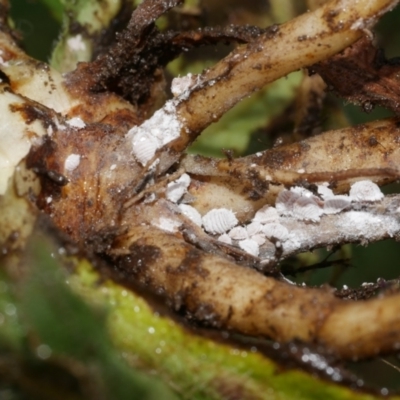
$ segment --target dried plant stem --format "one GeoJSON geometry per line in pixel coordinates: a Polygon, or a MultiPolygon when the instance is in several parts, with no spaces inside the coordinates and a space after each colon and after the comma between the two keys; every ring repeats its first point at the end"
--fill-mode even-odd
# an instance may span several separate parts
{"type": "Polygon", "coordinates": [[[335,0],[328,2],[321,7],[312,12],[306,13],[281,26],[271,30],[246,46],[238,48],[211,69],[198,76],[196,85],[191,89],[189,96],[185,93],[184,97],[177,107],[179,117],[190,140],[194,140],[197,135],[211,123],[217,120],[239,101],[265,85],[297,69],[309,66],[333,55],[344,49],[362,36],[365,29],[369,28],[382,14],[395,6],[398,0],[366,0],[355,2],[351,0],[335,0]]]}
{"type": "Polygon", "coordinates": [[[271,149],[249,156],[232,160],[212,160],[206,157],[187,155],[183,158],[180,164],[187,172],[195,175],[200,182],[189,189],[195,198],[194,205],[200,212],[205,213],[216,207],[225,207],[235,211],[240,221],[244,222],[252,217],[257,209],[266,204],[274,205],[276,197],[284,187],[313,183],[320,184],[324,182],[330,183],[336,193],[346,193],[356,180],[368,179],[380,185],[392,182],[399,178],[400,150],[398,144],[400,137],[399,118],[393,118],[326,132],[296,143],[271,149]]]}
{"type": "MultiPolygon", "coordinates": [[[[165,293],[171,304],[176,310],[186,310],[189,317],[226,329],[232,329],[246,334],[267,336],[280,341],[299,339],[303,341],[324,344],[337,355],[346,358],[358,358],[367,357],[397,348],[400,342],[400,317],[398,311],[399,295],[384,297],[363,302],[342,301],[336,298],[330,289],[314,289],[299,287],[282,282],[270,277],[262,276],[258,272],[238,265],[227,259],[211,253],[206,253],[185,242],[179,233],[174,234],[163,232],[152,226],[145,220],[155,218],[163,213],[162,206],[155,204],[151,210],[137,208],[135,218],[145,224],[135,226],[125,237],[121,238],[120,249],[129,249],[126,256],[116,256],[119,267],[155,290],[165,293]]],[[[341,217],[337,215],[326,218],[332,229],[341,230],[337,223],[341,217]]],[[[327,231],[325,226],[319,228],[320,235],[335,234],[332,230],[327,231]]],[[[380,217],[376,216],[384,225],[386,216],[380,217]]],[[[302,229],[307,230],[307,225],[301,223],[302,229]]],[[[312,240],[318,241],[316,232],[312,240]]],[[[365,230],[365,236],[373,230],[365,230]]],[[[386,200],[393,205],[393,200],[386,200]]],[[[378,239],[374,234],[371,239],[378,239]]],[[[400,225],[396,222],[398,232],[400,225]]],[[[392,217],[398,214],[392,213],[392,217]]],[[[400,199],[396,198],[398,204],[400,199]]]]}
{"type": "Polygon", "coordinates": [[[383,200],[376,203],[360,203],[349,207],[348,210],[334,215],[326,215],[317,223],[313,223],[305,224],[304,222],[292,217],[286,217],[281,219],[280,223],[286,227],[290,233],[292,239],[282,243],[282,252],[281,257],[286,258],[292,255],[309,250],[321,247],[349,243],[361,243],[365,244],[378,241],[389,238],[400,239],[400,196],[387,196],[383,200]]]}
{"type": "MultiPolygon", "coordinates": [[[[60,229],[72,236],[75,241],[114,260],[120,268],[155,291],[164,293],[174,309],[186,312],[189,317],[219,327],[257,336],[267,336],[279,341],[299,340],[324,344],[336,354],[346,358],[366,357],[398,348],[400,341],[399,295],[384,297],[360,303],[338,300],[329,289],[301,288],[261,274],[235,263],[234,255],[207,249],[207,238],[190,231],[190,242],[176,226],[182,227],[184,218],[176,205],[163,200],[163,189],[159,182],[171,165],[180,160],[183,151],[207,125],[219,118],[236,103],[268,83],[294,70],[311,65],[337,53],[361,37],[366,29],[399,1],[395,0],[331,0],[319,8],[267,33],[248,45],[237,49],[213,68],[198,76],[187,90],[138,127],[135,109],[120,99],[107,93],[89,96],[86,89],[73,88],[71,95],[64,87],[63,78],[46,72],[39,76],[28,59],[16,66],[1,65],[13,90],[46,106],[40,115],[54,130],[50,138],[57,146],[44,145],[31,154],[32,165],[66,178],[67,184],[57,188],[57,196],[52,197],[54,186],[45,175],[41,194],[43,206],[60,229]],[[57,83],[57,92],[47,94],[38,89],[46,77],[57,83]],[[78,113],[85,121],[78,134],[65,118],[73,116],[78,113]],[[26,71],[36,72],[36,84],[22,79],[26,71]],[[70,155],[79,156],[79,165],[67,169],[70,155]],[[85,106],[77,110],[76,97],[85,106]]],[[[209,207],[224,207],[227,198],[241,223],[252,217],[256,209],[266,203],[274,204],[276,195],[286,186],[329,181],[340,192],[346,191],[352,181],[366,177],[382,184],[398,177],[400,131],[397,118],[327,133],[290,146],[277,148],[244,159],[215,161],[188,157],[178,166],[194,176],[191,191],[203,177],[205,186],[213,184],[227,191],[206,198],[209,207]],[[229,190],[237,197],[225,196],[229,190]]],[[[263,261],[272,265],[290,255],[319,246],[358,241],[369,241],[400,236],[399,197],[393,197],[371,204],[352,204],[345,212],[321,217],[319,222],[302,221],[289,217],[280,217],[280,222],[288,231],[288,238],[271,244],[272,256],[263,261]]],[[[143,25],[136,38],[139,42],[155,17],[180,1],[162,3],[150,0],[138,9],[136,16],[143,25]]],[[[116,45],[108,57],[120,55],[121,65],[125,65],[124,51],[116,45]]],[[[198,209],[198,199],[207,195],[197,193],[193,204],[198,209]]],[[[102,78],[109,76],[110,70],[106,64],[102,78]]],[[[209,243],[214,244],[215,238],[209,236],[209,243]]],[[[261,264],[261,259],[247,256],[261,264]]]]}

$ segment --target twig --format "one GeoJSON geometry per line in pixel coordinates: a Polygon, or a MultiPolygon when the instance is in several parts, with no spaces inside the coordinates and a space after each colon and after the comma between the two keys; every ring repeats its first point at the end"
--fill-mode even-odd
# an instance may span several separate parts
{"type": "MultiPolygon", "coordinates": [[[[279,341],[290,341],[296,339],[324,344],[340,356],[346,358],[358,358],[367,357],[395,349],[400,339],[400,316],[398,312],[398,303],[400,295],[393,295],[361,302],[343,301],[335,297],[331,289],[314,289],[298,287],[262,275],[254,270],[241,266],[211,252],[206,253],[185,242],[180,233],[170,233],[160,230],[153,226],[152,221],[158,219],[165,211],[156,204],[151,208],[143,209],[139,207],[131,217],[136,223],[125,236],[119,238],[120,248],[130,249],[126,256],[116,255],[115,262],[122,270],[134,275],[137,280],[165,293],[172,307],[178,310],[185,310],[195,319],[209,325],[237,331],[246,334],[258,336],[267,336],[279,341]]],[[[317,231],[326,236],[325,227],[320,225],[315,230],[314,241],[318,242],[317,231]]],[[[385,220],[382,225],[387,224],[390,218],[384,215],[385,220]]],[[[308,225],[302,222],[302,230],[307,229],[308,225]]],[[[400,232],[400,224],[396,222],[398,232],[400,232]]]]}
{"type": "Polygon", "coordinates": [[[268,32],[246,46],[237,49],[211,69],[197,77],[195,86],[190,89],[190,93],[183,94],[177,107],[179,119],[184,122],[184,129],[192,141],[206,127],[211,123],[217,120],[239,101],[270,82],[289,73],[294,70],[311,65],[339,52],[362,36],[364,30],[368,28],[378,19],[380,15],[396,5],[398,1],[388,0],[364,1],[356,2],[349,0],[330,1],[314,11],[304,14],[277,28],[272,32],[268,32]],[[279,39],[279,47],[275,44],[279,39]]]}

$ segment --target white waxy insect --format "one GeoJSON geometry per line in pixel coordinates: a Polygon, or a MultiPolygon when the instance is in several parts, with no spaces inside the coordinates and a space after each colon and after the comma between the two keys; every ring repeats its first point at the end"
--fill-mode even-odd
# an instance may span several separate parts
{"type": "Polygon", "coordinates": [[[312,192],[308,190],[303,187],[296,186],[291,188],[290,187],[290,192],[295,193],[301,196],[306,197],[312,197],[314,196],[312,192]]]}
{"type": "Polygon", "coordinates": [[[349,196],[345,195],[338,195],[327,199],[324,203],[324,207],[323,210],[324,214],[336,214],[342,211],[347,208],[351,205],[351,201],[349,196]]]}
{"type": "Polygon", "coordinates": [[[84,42],[81,34],[78,34],[75,36],[70,37],[67,41],[67,44],[70,49],[74,51],[84,51],[86,48],[86,46],[84,42]]]}
{"type": "Polygon", "coordinates": [[[84,121],[80,118],[78,117],[74,117],[70,119],[65,122],[70,126],[74,128],[81,129],[85,127],[86,125],[84,121]]]}
{"type": "Polygon", "coordinates": [[[202,220],[204,228],[206,231],[212,234],[221,234],[226,232],[232,228],[237,225],[238,221],[234,213],[230,210],[223,208],[213,209],[203,216],[202,220]]]}
{"type": "Polygon", "coordinates": [[[176,114],[176,103],[171,100],[165,103],[164,107],[156,111],[151,118],[145,121],[142,125],[133,127],[127,132],[126,137],[132,144],[132,151],[136,159],[144,166],[151,160],[157,150],[168,143],[179,137],[180,135],[182,125],[176,114]]]}
{"type": "Polygon", "coordinates": [[[255,241],[259,246],[261,246],[266,242],[266,238],[263,233],[260,233],[253,235],[249,238],[255,241]]]}
{"type": "Polygon", "coordinates": [[[362,180],[364,181],[359,181],[353,184],[351,187],[349,195],[352,201],[365,201],[372,202],[381,200],[384,196],[380,189],[378,185],[377,185],[371,181],[367,180],[362,180]]]}
{"type": "Polygon", "coordinates": [[[186,192],[188,187],[189,187],[191,180],[189,175],[185,173],[181,177],[174,181],[169,183],[167,186],[166,195],[167,199],[175,203],[178,202],[181,198],[186,192]]]}
{"type": "Polygon", "coordinates": [[[152,193],[145,197],[145,198],[143,202],[146,204],[148,204],[154,202],[157,198],[155,194],[156,193],[152,193]]]}
{"type": "Polygon", "coordinates": [[[237,240],[243,240],[248,238],[249,236],[247,231],[246,228],[245,228],[241,226],[236,226],[230,230],[228,234],[232,239],[237,240]]]}
{"type": "Polygon", "coordinates": [[[193,77],[194,76],[190,73],[185,76],[181,77],[177,77],[172,80],[171,85],[171,91],[172,93],[175,97],[180,95],[190,88],[190,87],[194,82],[193,77]]]}
{"type": "Polygon", "coordinates": [[[330,198],[335,196],[332,190],[325,185],[318,185],[317,188],[318,193],[319,193],[324,200],[326,200],[330,198]]]}
{"type": "Polygon", "coordinates": [[[254,222],[258,222],[262,224],[264,223],[273,222],[278,222],[279,220],[279,215],[277,210],[273,207],[266,205],[259,209],[256,213],[253,219],[254,222]]]}
{"type": "Polygon", "coordinates": [[[238,242],[239,247],[246,252],[253,256],[257,257],[259,254],[259,246],[257,242],[255,240],[251,239],[246,239],[238,242]]]}
{"type": "Polygon", "coordinates": [[[137,160],[139,162],[144,166],[153,158],[156,152],[160,146],[158,139],[154,136],[143,130],[139,130],[132,138],[132,149],[134,156],[137,160]]]}
{"type": "Polygon", "coordinates": [[[181,224],[181,222],[173,219],[164,217],[160,217],[159,220],[153,221],[152,220],[152,225],[157,227],[167,232],[169,232],[173,233],[177,232],[181,224]]]}
{"type": "Polygon", "coordinates": [[[252,222],[246,226],[246,228],[248,236],[252,236],[262,232],[263,226],[261,222],[257,221],[254,221],[252,222]]]}
{"type": "Polygon", "coordinates": [[[180,204],[179,207],[182,213],[183,214],[194,223],[199,226],[203,225],[202,224],[202,218],[199,212],[193,207],[189,205],[185,204],[180,204]]]}
{"type": "Polygon", "coordinates": [[[306,220],[316,222],[320,220],[320,216],[324,213],[322,207],[316,202],[314,198],[306,197],[300,197],[293,203],[293,216],[298,219],[302,220],[306,220]]]}
{"type": "Polygon", "coordinates": [[[294,204],[296,200],[300,198],[299,194],[292,191],[286,190],[284,190],[279,193],[277,197],[275,206],[277,211],[280,215],[292,215],[293,209],[293,204],[294,204]]]}
{"type": "Polygon", "coordinates": [[[64,164],[64,168],[68,171],[71,172],[76,169],[79,165],[81,156],[78,154],[70,154],[65,160],[64,164]]]}
{"type": "Polygon", "coordinates": [[[230,245],[232,245],[232,239],[228,234],[224,233],[225,234],[220,235],[217,240],[223,243],[230,245]]]}
{"type": "Polygon", "coordinates": [[[289,232],[287,228],[284,226],[278,223],[269,223],[265,225],[264,224],[263,232],[266,238],[271,239],[282,241],[286,241],[289,236],[289,232]]]}
{"type": "Polygon", "coordinates": [[[374,285],[374,283],[364,282],[360,285],[363,287],[366,287],[374,285]]]}

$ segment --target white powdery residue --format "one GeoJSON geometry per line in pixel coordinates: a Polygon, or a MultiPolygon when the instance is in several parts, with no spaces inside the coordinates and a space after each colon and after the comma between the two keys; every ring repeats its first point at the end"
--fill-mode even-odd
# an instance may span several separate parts
{"type": "Polygon", "coordinates": [[[373,202],[381,200],[384,196],[380,189],[378,185],[377,185],[371,181],[367,180],[362,180],[364,181],[359,181],[353,184],[351,187],[349,195],[352,201],[362,201],[373,202]]]}
{"type": "Polygon", "coordinates": [[[353,23],[350,28],[352,30],[361,30],[365,29],[366,26],[365,22],[363,18],[359,18],[354,22],[353,23]]]}
{"type": "Polygon", "coordinates": [[[65,122],[70,126],[74,128],[81,129],[85,127],[86,125],[84,121],[80,118],[78,117],[74,117],[70,119],[65,122]]]}
{"type": "Polygon", "coordinates": [[[43,137],[41,137],[33,136],[31,139],[31,144],[36,147],[38,147],[42,145],[43,143],[43,137]]]}
{"type": "Polygon", "coordinates": [[[277,209],[273,207],[266,205],[259,209],[256,213],[252,221],[255,222],[263,223],[274,222],[278,222],[280,218],[277,209]]]}
{"type": "Polygon", "coordinates": [[[283,254],[288,253],[286,254],[290,254],[296,251],[301,247],[303,240],[307,238],[307,234],[305,234],[306,238],[301,237],[301,232],[297,231],[294,233],[289,233],[288,237],[287,238],[283,243],[282,241],[282,246],[283,254]]]}
{"type": "Polygon", "coordinates": [[[57,118],[55,118],[54,121],[55,124],[57,129],[62,131],[66,129],[66,126],[59,122],[57,118]]]}
{"type": "Polygon", "coordinates": [[[52,196],[48,196],[47,198],[46,196],[46,203],[49,204],[51,203],[53,199],[52,196]]]}
{"type": "Polygon", "coordinates": [[[64,164],[64,168],[68,171],[71,172],[76,169],[79,165],[81,156],[78,154],[70,154],[65,160],[64,164]]]}
{"type": "Polygon", "coordinates": [[[194,82],[193,75],[190,73],[185,76],[181,77],[177,77],[172,80],[171,85],[171,90],[172,94],[176,97],[182,94],[191,87],[194,82]]]}
{"type": "Polygon", "coordinates": [[[322,184],[323,185],[318,185],[317,188],[318,194],[320,194],[323,199],[326,200],[329,198],[333,197],[335,196],[332,190],[326,185],[322,184]]]}
{"type": "Polygon", "coordinates": [[[361,287],[366,287],[374,285],[372,284],[374,283],[364,282],[361,284],[361,287]]]}
{"type": "Polygon", "coordinates": [[[227,234],[225,233],[221,235],[216,239],[219,241],[226,244],[231,245],[232,245],[232,240],[230,236],[227,234]]]}
{"type": "Polygon", "coordinates": [[[264,177],[266,181],[272,181],[272,176],[268,175],[267,173],[264,177]]]}
{"type": "Polygon", "coordinates": [[[202,218],[199,212],[193,207],[189,205],[185,204],[180,204],[179,207],[182,213],[183,214],[194,223],[199,226],[203,225],[202,224],[202,218]]]}
{"type": "Polygon", "coordinates": [[[47,132],[48,136],[52,136],[53,132],[53,128],[50,124],[47,128],[47,132]]]}
{"type": "Polygon", "coordinates": [[[152,193],[146,197],[143,202],[146,204],[147,204],[151,203],[155,201],[157,197],[156,197],[155,193],[152,193]]]}
{"type": "Polygon", "coordinates": [[[350,207],[351,203],[349,196],[345,195],[338,195],[329,198],[325,200],[323,210],[324,214],[336,214],[344,210],[349,207],[350,207]]]}
{"type": "Polygon", "coordinates": [[[77,34],[77,35],[72,37],[67,40],[67,44],[70,49],[74,51],[80,51],[80,50],[84,51],[86,48],[86,46],[82,39],[82,35],[81,34],[77,34]]]}
{"type": "Polygon", "coordinates": [[[154,156],[156,151],[166,144],[179,137],[182,126],[176,114],[176,106],[173,100],[169,100],[160,110],[156,111],[152,117],[144,122],[142,125],[133,127],[128,131],[126,136],[128,140],[131,140],[133,154],[139,163],[140,162],[144,167],[154,156]]]}
{"type": "Polygon", "coordinates": [[[223,208],[218,209],[213,209],[203,216],[202,220],[204,229],[208,232],[212,234],[221,234],[226,232],[231,229],[239,223],[234,213],[230,210],[223,208]]]}
{"type": "Polygon", "coordinates": [[[162,111],[167,114],[175,114],[176,112],[176,105],[179,104],[179,101],[169,100],[164,104],[163,108],[157,111],[154,115],[155,115],[160,111],[162,111]]]}
{"type": "Polygon", "coordinates": [[[257,257],[259,254],[259,246],[257,242],[255,240],[251,239],[246,239],[238,242],[239,247],[246,252],[253,256],[257,257]]]}
{"type": "Polygon", "coordinates": [[[189,187],[191,180],[190,176],[186,173],[176,180],[167,184],[166,195],[167,199],[175,203],[177,203],[182,197],[186,192],[188,187],[189,187]]]}
{"type": "Polygon", "coordinates": [[[160,217],[159,220],[154,221],[153,219],[152,224],[152,225],[157,227],[167,232],[169,232],[173,233],[177,232],[179,227],[181,226],[181,222],[173,219],[164,217],[160,217]]]}
{"type": "Polygon", "coordinates": [[[243,240],[248,238],[249,236],[247,232],[246,228],[245,228],[241,226],[236,226],[230,230],[228,234],[232,239],[237,240],[243,240]]]}
{"type": "Polygon", "coordinates": [[[256,155],[257,157],[261,157],[263,153],[261,152],[257,152],[256,155]]]}
{"type": "Polygon", "coordinates": [[[375,234],[381,237],[384,231],[391,236],[398,230],[398,223],[395,218],[391,224],[388,218],[381,217],[364,211],[349,211],[342,214],[340,219],[336,223],[337,228],[341,230],[346,237],[349,235],[353,237],[356,236],[360,239],[367,236],[372,240],[375,234]]]}
{"type": "Polygon", "coordinates": [[[266,238],[271,239],[278,240],[282,242],[286,241],[289,237],[289,233],[288,229],[284,226],[278,223],[267,223],[269,224],[265,224],[263,228],[263,232],[266,238]]]}
{"type": "Polygon", "coordinates": [[[312,197],[299,197],[293,204],[292,210],[294,217],[300,220],[306,220],[316,222],[320,221],[320,218],[324,211],[323,210],[312,197]]]}
{"type": "Polygon", "coordinates": [[[112,164],[110,167],[110,171],[112,171],[116,169],[117,165],[116,164],[112,164]]]}

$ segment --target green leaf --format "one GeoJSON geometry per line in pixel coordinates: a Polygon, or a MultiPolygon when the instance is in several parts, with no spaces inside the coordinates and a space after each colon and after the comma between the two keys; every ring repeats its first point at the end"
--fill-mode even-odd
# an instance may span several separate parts
{"type": "Polygon", "coordinates": [[[122,4],[121,0],[62,0],[64,10],[63,15],[63,23],[62,32],[58,42],[55,47],[50,62],[51,66],[63,73],[75,69],[77,63],[91,60],[93,53],[94,43],[97,37],[101,34],[103,30],[108,28],[112,20],[118,13],[122,4]]]}
{"type": "Polygon", "coordinates": [[[115,350],[110,340],[105,325],[107,307],[104,303],[97,307],[90,306],[70,290],[65,268],[56,257],[58,249],[52,248],[47,240],[40,235],[35,235],[28,249],[29,275],[22,286],[22,291],[20,308],[27,326],[27,331],[37,336],[36,340],[39,344],[36,349],[38,356],[44,358],[41,349],[45,346],[46,352],[53,357],[60,357],[77,361],[86,366],[92,374],[97,372],[110,399],[131,399],[133,393],[137,398],[153,400],[162,398],[172,399],[165,387],[135,370],[128,368],[126,364],[115,350]]]}
{"type": "Polygon", "coordinates": [[[3,265],[0,265],[0,352],[7,351],[13,351],[18,352],[21,348],[22,339],[24,336],[24,330],[20,323],[19,319],[17,302],[15,298],[13,285],[9,278],[3,269],[3,265]]]}
{"type": "Polygon", "coordinates": [[[303,371],[292,369],[283,369],[277,364],[260,353],[255,347],[247,350],[212,340],[199,335],[157,312],[140,296],[109,280],[101,281],[97,273],[85,259],[77,263],[76,272],[69,280],[71,287],[91,304],[102,305],[108,309],[107,325],[116,348],[133,367],[139,366],[156,371],[180,393],[182,398],[199,399],[227,399],[234,395],[242,399],[286,399],[371,400],[377,398],[372,395],[356,392],[331,382],[323,381],[303,371]]]}
{"type": "Polygon", "coordinates": [[[54,18],[60,23],[62,22],[63,16],[63,7],[61,3],[61,0],[41,0],[42,3],[45,4],[50,11],[54,18]]]}
{"type": "Polygon", "coordinates": [[[27,0],[10,1],[11,5],[10,14],[10,25],[20,33],[23,40],[21,45],[28,54],[35,58],[43,61],[47,61],[50,53],[54,45],[54,42],[59,32],[62,15],[63,10],[59,1],[53,0],[33,1],[27,0]]]}

